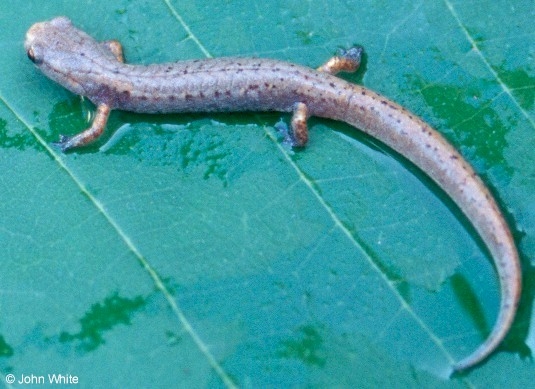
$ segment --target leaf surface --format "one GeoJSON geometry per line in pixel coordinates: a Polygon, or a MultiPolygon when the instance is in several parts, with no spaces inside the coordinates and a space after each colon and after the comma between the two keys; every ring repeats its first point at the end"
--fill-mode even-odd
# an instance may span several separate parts
{"type": "Polygon", "coordinates": [[[272,57],[315,67],[330,57],[337,47],[363,44],[368,58],[361,74],[345,77],[384,94],[423,117],[447,137],[475,167],[497,197],[509,220],[527,270],[535,257],[534,37],[532,23],[535,11],[530,1],[438,2],[330,2],[110,1],[101,3],[27,0],[0,4],[0,67],[4,71],[0,81],[0,245],[3,249],[3,270],[0,274],[0,373],[22,375],[75,374],[84,387],[96,386],[216,386],[486,386],[499,371],[522,384],[534,366],[525,358],[533,345],[529,324],[534,272],[526,271],[526,290],[515,326],[505,345],[484,366],[463,377],[447,380],[450,363],[469,354],[484,338],[494,323],[500,296],[492,264],[473,229],[447,197],[419,171],[383,145],[342,123],[311,119],[311,142],[305,150],[293,152],[284,147],[274,125],[284,115],[264,113],[156,116],[114,112],[102,141],[86,149],[64,155],[49,145],[61,134],[73,134],[87,126],[92,106],[42,76],[24,56],[23,35],[32,23],[63,14],[98,40],[120,39],[129,63],[147,63],[232,55],[272,57]]]}

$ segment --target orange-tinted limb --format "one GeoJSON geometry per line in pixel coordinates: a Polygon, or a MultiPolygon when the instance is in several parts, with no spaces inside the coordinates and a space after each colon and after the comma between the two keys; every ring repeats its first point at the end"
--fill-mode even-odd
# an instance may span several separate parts
{"type": "MultiPolygon", "coordinates": [[[[70,149],[86,145],[100,137],[104,130],[112,108],[105,104],[99,104],[97,107],[97,111],[95,117],[92,122],[91,126],[87,129],[73,136],[60,135],[60,141],[52,144],[60,147],[62,151],[66,151],[70,149]]],[[[124,58],[122,46],[117,40],[110,40],[102,42],[102,44],[119,62],[124,63],[124,58]]]]}
{"type": "MultiPolygon", "coordinates": [[[[363,51],[363,48],[358,45],[347,50],[341,50],[338,56],[334,56],[321,66],[317,68],[317,71],[335,75],[340,72],[355,72],[358,68],[360,64],[363,51]]],[[[286,141],[294,147],[304,147],[308,141],[308,133],[307,120],[309,115],[307,106],[301,102],[295,103],[291,124],[291,132],[289,135],[287,129],[281,129],[285,133],[286,141]]]]}

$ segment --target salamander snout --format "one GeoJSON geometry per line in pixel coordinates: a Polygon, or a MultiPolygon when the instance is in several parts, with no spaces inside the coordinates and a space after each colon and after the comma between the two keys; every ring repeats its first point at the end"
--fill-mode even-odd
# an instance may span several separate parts
{"type": "Polygon", "coordinates": [[[39,55],[40,51],[36,42],[41,34],[43,30],[43,23],[36,23],[27,31],[24,45],[28,58],[34,63],[38,65],[42,62],[42,56],[39,55]]]}
{"type": "Polygon", "coordinates": [[[60,46],[64,46],[65,37],[69,35],[64,33],[72,25],[69,19],[65,17],[58,17],[49,21],[34,23],[28,30],[26,34],[24,46],[28,57],[31,61],[37,65],[43,64],[44,54],[48,49],[48,52],[56,49],[60,46]]]}

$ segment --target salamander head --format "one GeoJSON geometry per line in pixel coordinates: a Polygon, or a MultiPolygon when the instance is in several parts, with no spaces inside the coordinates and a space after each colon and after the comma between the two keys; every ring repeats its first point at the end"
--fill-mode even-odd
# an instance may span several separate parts
{"type": "Polygon", "coordinates": [[[26,33],[25,48],[28,58],[47,76],[73,92],[82,95],[86,94],[83,85],[88,85],[83,81],[92,74],[91,70],[95,65],[92,59],[109,55],[99,43],[82,31],[74,27],[69,19],[65,17],[58,17],[51,20],[34,24],[26,33]]]}

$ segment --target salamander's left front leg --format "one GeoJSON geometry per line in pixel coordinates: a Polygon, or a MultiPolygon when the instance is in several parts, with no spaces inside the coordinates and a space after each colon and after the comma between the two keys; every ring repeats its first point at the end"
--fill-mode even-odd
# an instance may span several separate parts
{"type": "MultiPolygon", "coordinates": [[[[66,151],[70,149],[87,145],[98,138],[102,134],[104,130],[112,108],[105,104],[99,104],[97,107],[97,111],[92,123],[89,128],[73,136],[60,135],[60,141],[53,144],[60,147],[62,151],[66,151]]],[[[122,45],[116,40],[109,40],[101,43],[119,62],[124,63],[124,59],[122,45]]]]}
{"type": "Polygon", "coordinates": [[[96,115],[90,127],[84,131],[72,136],[68,136],[60,135],[60,141],[53,144],[60,147],[63,152],[73,148],[87,145],[100,136],[104,131],[111,109],[107,104],[100,104],[97,108],[96,115]]]}

